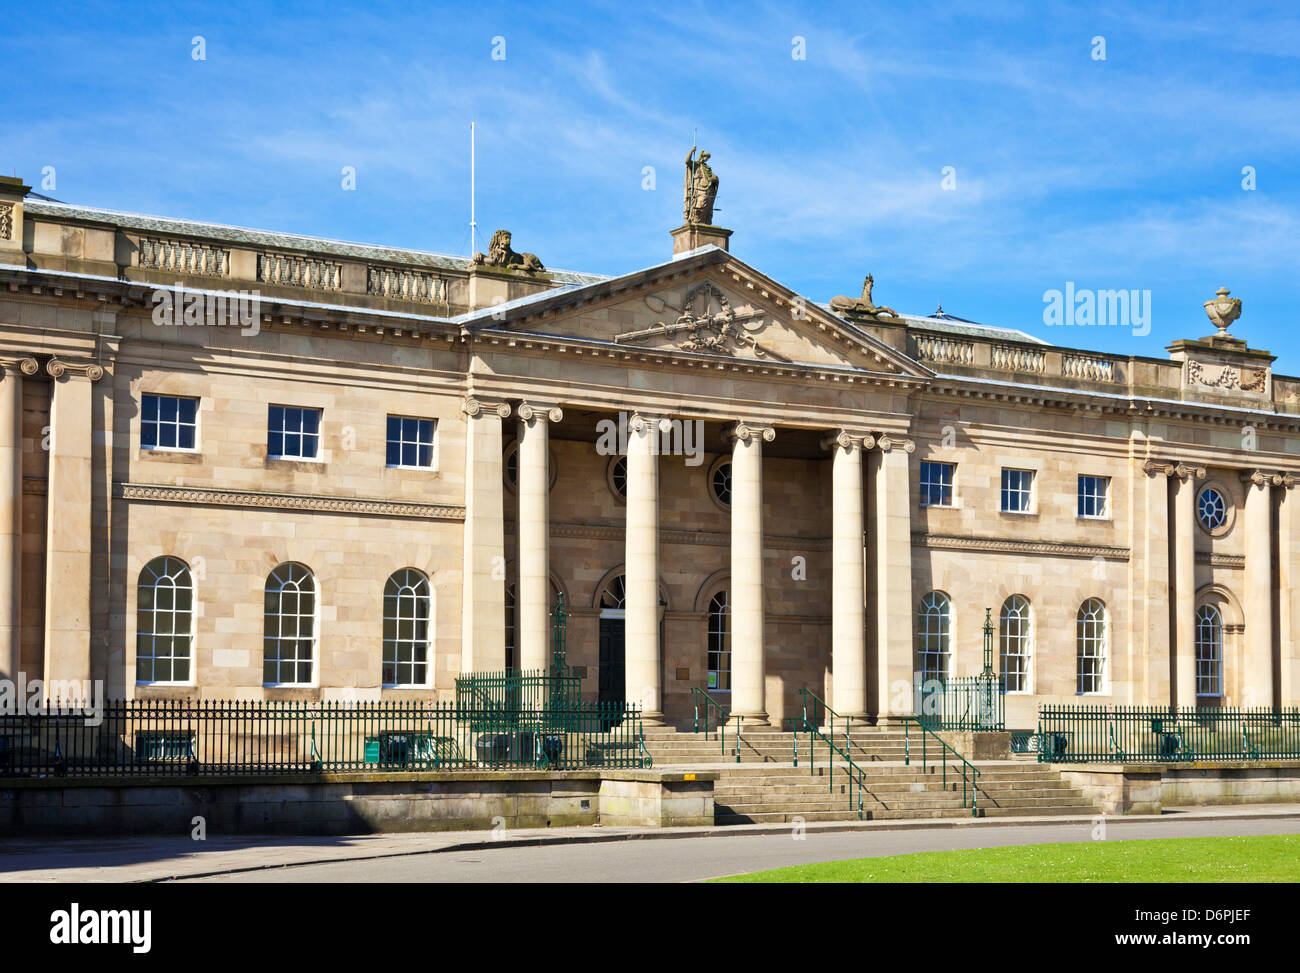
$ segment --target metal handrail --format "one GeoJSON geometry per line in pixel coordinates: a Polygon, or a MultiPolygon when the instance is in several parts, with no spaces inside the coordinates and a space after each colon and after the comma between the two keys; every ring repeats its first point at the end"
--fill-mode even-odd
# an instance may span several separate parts
{"type": "MultiPolygon", "coordinates": [[[[704,705],[704,731],[707,738],[709,720],[710,706],[718,711],[718,718],[719,734],[721,742],[721,753],[725,756],[725,728],[731,714],[724,708],[704,690],[699,687],[692,687],[691,691],[694,702],[694,733],[700,732],[701,701],[704,705]]],[[[737,761],[739,761],[739,743],[737,748],[737,761]]]]}
{"type": "MultiPolygon", "coordinates": [[[[927,736],[934,736],[944,751],[951,754],[961,762],[963,790],[962,806],[967,807],[967,771],[972,772],[970,783],[970,806],[973,817],[978,815],[978,780],[981,775],[980,770],[953,748],[923,722],[915,717],[902,717],[905,734],[905,764],[910,766],[910,737],[909,724],[914,723],[922,730],[922,770],[924,774],[928,769],[928,757],[926,743],[927,736]]],[[[946,791],[946,779],[947,759],[945,754],[942,758],[942,786],[946,791]]]]}
{"type": "Polygon", "coordinates": [[[866,773],[853,760],[849,754],[841,750],[808,719],[796,717],[796,727],[795,734],[796,740],[799,730],[799,724],[809,732],[809,753],[810,775],[815,775],[815,758],[814,737],[821,739],[828,746],[828,788],[833,794],[834,782],[834,754],[838,754],[847,762],[849,773],[849,802],[851,807],[853,803],[853,786],[855,779],[858,786],[857,811],[858,819],[863,820],[863,793],[866,788],[866,773]]]}
{"type": "MultiPolygon", "coordinates": [[[[810,722],[808,715],[808,701],[810,697],[818,705],[831,717],[828,726],[832,739],[835,732],[835,719],[840,718],[844,724],[844,748],[846,752],[851,751],[851,742],[850,738],[851,726],[851,721],[834,710],[820,697],[810,689],[801,688],[797,691],[801,697],[803,713],[803,720],[806,724],[810,722]]],[[[796,765],[797,763],[797,749],[796,751],[796,765]]]]}

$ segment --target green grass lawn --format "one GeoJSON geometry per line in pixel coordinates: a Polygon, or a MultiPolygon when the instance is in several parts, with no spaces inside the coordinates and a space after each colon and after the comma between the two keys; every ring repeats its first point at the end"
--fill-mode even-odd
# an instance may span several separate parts
{"type": "Polygon", "coordinates": [[[1284,835],[1064,843],[900,855],[797,866],[715,879],[724,882],[829,883],[1034,882],[1088,883],[1093,882],[1229,882],[1300,882],[1300,835],[1284,835]]]}

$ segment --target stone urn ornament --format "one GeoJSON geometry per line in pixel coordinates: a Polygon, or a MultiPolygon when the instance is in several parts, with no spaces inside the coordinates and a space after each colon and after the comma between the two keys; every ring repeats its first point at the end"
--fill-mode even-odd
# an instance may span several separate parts
{"type": "Polygon", "coordinates": [[[1229,297],[1230,291],[1224,287],[1219,287],[1216,298],[1206,302],[1203,306],[1208,316],[1221,335],[1226,335],[1228,327],[1240,317],[1242,304],[1241,299],[1229,297]]]}

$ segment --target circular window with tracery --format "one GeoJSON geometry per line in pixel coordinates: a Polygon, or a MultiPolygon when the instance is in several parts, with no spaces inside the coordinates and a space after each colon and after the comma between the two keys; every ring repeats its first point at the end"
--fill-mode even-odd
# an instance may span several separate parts
{"type": "Polygon", "coordinates": [[[628,477],[627,456],[618,455],[611,458],[607,466],[607,479],[610,489],[618,499],[627,502],[627,487],[628,477]]]}
{"type": "Polygon", "coordinates": [[[1228,507],[1224,497],[1216,488],[1208,487],[1201,491],[1198,498],[1197,507],[1198,518],[1203,527],[1210,531],[1218,531],[1226,525],[1228,520],[1228,507]]]}
{"type": "Polygon", "coordinates": [[[721,458],[710,468],[709,479],[709,484],[711,496],[723,508],[730,509],[732,501],[732,465],[729,458],[721,458]]]}

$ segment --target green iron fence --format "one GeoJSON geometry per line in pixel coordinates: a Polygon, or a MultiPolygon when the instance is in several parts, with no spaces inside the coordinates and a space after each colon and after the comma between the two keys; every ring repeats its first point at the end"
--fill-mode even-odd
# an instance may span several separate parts
{"type": "Polygon", "coordinates": [[[287,774],[381,770],[637,768],[650,766],[638,708],[624,705],[583,702],[532,709],[464,706],[458,703],[390,702],[346,703],[139,699],[104,702],[97,714],[51,708],[40,714],[0,714],[0,776],[117,776],[287,774]]]}
{"type": "Polygon", "coordinates": [[[1207,707],[1197,708],[1041,705],[1035,744],[1040,763],[1100,762],[1251,761],[1265,759],[1300,759],[1300,709],[1207,707]]]}
{"type": "Polygon", "coordinates": [[[1000,677],[996,675],[981,675],[965,677],[931,678],[925,679],[918,673],[914,680],[914,704],[917,722],[932,730],[1005,731],[1005,696],[1000,677]]]}

